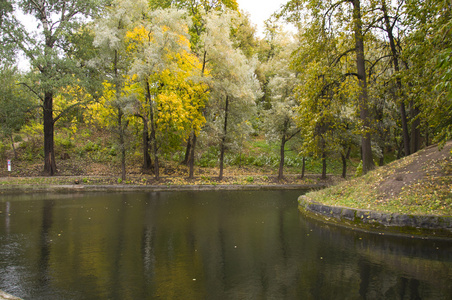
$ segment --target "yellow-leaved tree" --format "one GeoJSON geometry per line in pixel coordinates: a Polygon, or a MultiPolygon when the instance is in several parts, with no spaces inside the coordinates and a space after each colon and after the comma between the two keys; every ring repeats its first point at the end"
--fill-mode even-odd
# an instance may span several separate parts
{"type": "Polygon", "coordinates": [[[159,158],[161,151],[169,151],[181,145],[192,133],[197,134],[205,123],[205,119],[202,113],[208,96],[207,88],[201,79],[202,66],[195,55],[191,53],[188,30],[189,26],[189,18],[185,11],[173,9],[149,11],[133,29],[127,32],[127,50],[132,62],[130,73],[140,85],[136,85],[135,95],[138,95],[133,106],[133,115],[142,120],[143,124],[143,168],[149,168],[153,165],[155,178],[159,179],[159,158]]]}

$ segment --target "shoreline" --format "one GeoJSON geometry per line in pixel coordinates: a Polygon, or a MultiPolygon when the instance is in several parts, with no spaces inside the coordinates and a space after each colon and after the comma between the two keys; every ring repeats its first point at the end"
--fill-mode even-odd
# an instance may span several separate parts
{"type": "Polygon", "coordinates": [[[251,184],[246,185],[240,184],[204,184],[182,185],[143,185],[121,184],[97,185],[73,184],[53,184],[49,185],[43,184],[13,184],[0,186],[0,195],[13,194],[46,193],[50,192],[55,193],[88,192],[151,192],[174,191],[198,191],[221,190],[278,190],[282,189],[299,190],[308,190],[324,188],[327,185],[317,184],[273,184],[269,185],[251,184]]]}
{"type": "Polygon", "coordinates": [[[326,223],[355,230],[383,235],[388,235],[401,236],[409,238],[430,239],[452,240],[452,216],[419,215],[392,213],[384,213],[367,209],[362,209],[347,207],[326,205],[312,200],[308,197],[303,195],[298,198],[298,206],[301,213],[310,218],[326,223]]]}
{"type": "MultiPolygon", "coordinates": [[[[348,228],[352,230],[357,230],[385,235],[396,235],[414,238],[443,239],[452,240],[452,216],[416,215],[397,213],[384,213],[368,209],[327,205],[312,200],[303,194],[298,199],[298,207],[301,213],[308,217],[325,223],[348,228]]],[[[233,184],[229,183],[219,184],[159,184],[155,185],[119,184],[51,184],[16,184],[0,185],[0,196],[6,196],[22,194],[44,193],[65,194],[71,193],[110,192],[144,192],[196,191],[245,190],[251,191],[266,190],[299,190],[308,191],[328,187],[327,183],[303,184],[233,184]]]]}

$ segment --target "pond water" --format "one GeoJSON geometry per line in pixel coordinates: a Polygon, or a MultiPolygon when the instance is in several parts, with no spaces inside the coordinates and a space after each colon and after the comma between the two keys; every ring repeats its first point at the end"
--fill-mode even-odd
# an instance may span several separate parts
{"type": "Polygon", "coordinates": [[[200,192],[119,193],[103,194],[49,195],[0,197],[0,289],[26,299],[452,299],[452,243],[443,241],[417,240],[362,233],[329,226],[304,218],[297,209],[297,198],[303,191],[204,191],[200,192]]]}

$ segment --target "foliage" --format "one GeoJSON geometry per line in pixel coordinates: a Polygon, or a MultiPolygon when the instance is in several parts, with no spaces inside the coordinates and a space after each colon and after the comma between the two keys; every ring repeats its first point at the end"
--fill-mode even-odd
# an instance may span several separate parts
{"type": "Polygon", "coordinates": [[[404,74],[412,85],[408,93],[417,105],[423,108],[420,118],[423,124],[431,130],[437,142],[444,142],[452,138],[452,104],[451,100],[452,90],[452,46],[451,23],[452,9],[448,1],[426,1],[408,0],[406,4],[406,16],[404,25],[412,29],[407,35],[407,46],[404,53],[405,57],[410,61],[410,67],[404,74]]]}
{"type": "MultiPolygon", "coordinates": [[[[19,49],[30,61],[32,69],[22,76],[6,69],[2,75],[0,123],[2,133],[11,137],[22,135],[19,152],[23,159],[48,158],[48,149],[43,150],[41,135],[54,125],[57,131],[54,140],[57,152],[102,163],[119,162],[133,170],[139,157],[151,154],[156,175],[156,164],[163,167],[182,161],[184,147],[188,153],[194,137],[200,146],[193,156],[198,159],[197,166],[214,167],[222,160],[228,165],[247,168],[258,166],[272,173],[281,161],[290,172],[299,172],[305,158],[307,171],[321,172],[322,160],[329,162],[329,171],[337,174],[342,163],[359,162],[362,158],[358,149],[363,137],[370,136],[374,158],[399,157],[407,153],[403,146],[406,132],[413,141],[417,132],[423,147],[437,141],[443,143],[451,137],[451,11],[447,1],[346,1],[290,0],[278,14],[295,24],[298,32],[293,36],[281,32],[274,20],[267,20],[265,38],[257,37],[247,15],[239,12],[236,1],[130,1],[122,0],[108,1],[78,0],[69,5],[64,1],[21,1],[3,1],[0,10],[1,66],[14,61],[12,54],[19,49]],[[25,28],[12,12],[13,7],[22,9],[27,17],[36,19],[40,26],[35,29],[25,28]],[[357,74],[357,38],[362,38],[365,73],[357,74]],[[360,115],[364,88],[367,93],[368,115],[364,118],[360,115]],[[39,15],[39,5],[49,5],[49,15],[39,15]],[[249,143],[265,135],[265,146],[249,143]],[[40,112],[33,110],[36,102],[48,107],[40,112]],[[405,129],[401,110],[405,105],[407,110],[405,129]],[[353,10],[359,5],[361,16],[359,20],[353,10]],[[358,22],[364,31],[356,36],[358,22]],[[66,13],[65,20],[56,20],[66,13]]],[[[3,153],[10,141],[3,139],[3,153]]],[[[357,170],[367,172],[364,163],[357,170]]]]}
{"type": "Polygon", "coordinates": [[[18,83],[20,78],[14,67],[5,67],[0,70],[0,78],[2,78],[2,82],[0,86],[0,134],[12,139],[14,133],[18,132],[27,121],[28,113],[32,106],[32,103],[24,91],[18,83]]]}

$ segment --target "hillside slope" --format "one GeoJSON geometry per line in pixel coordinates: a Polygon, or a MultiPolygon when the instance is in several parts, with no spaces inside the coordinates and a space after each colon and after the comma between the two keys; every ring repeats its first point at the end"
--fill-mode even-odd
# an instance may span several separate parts
{"type": "Polygon", "coordinates": [[[313,192],[306,195],[313,200],[327,205],[342,206],[363,209],[370,209],[383,212],[452,216],[452,141],[448,141],[443,147],[433,146],[427,148],[416,153],[370,172],[366,175],[329,188],[324,190],[313,192]]]}

